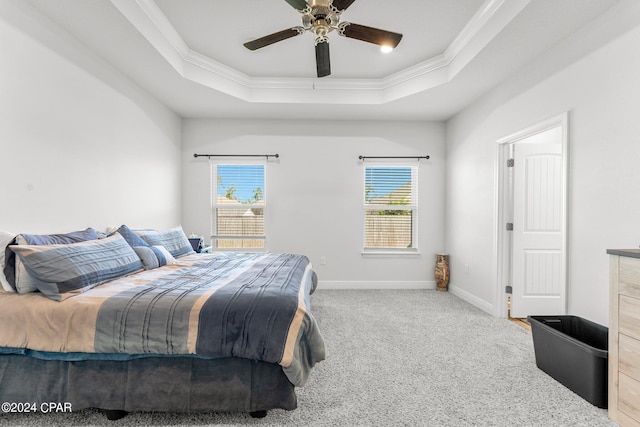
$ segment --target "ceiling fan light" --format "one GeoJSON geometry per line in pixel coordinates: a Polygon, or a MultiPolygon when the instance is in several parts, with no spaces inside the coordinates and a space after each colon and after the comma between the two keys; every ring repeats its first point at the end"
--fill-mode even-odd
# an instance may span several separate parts
{"type": "Polygon", "coordinates": [[[380,48],[381,52],[384,53],[389,53],[393,51],[394,49],[393,47],[385,45],[382,45],[380,48]]]}

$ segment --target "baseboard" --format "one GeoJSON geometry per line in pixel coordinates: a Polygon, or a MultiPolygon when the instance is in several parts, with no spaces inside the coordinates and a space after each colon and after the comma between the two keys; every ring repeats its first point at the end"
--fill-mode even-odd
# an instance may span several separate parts
{"type": "Polygon", "coordinates": [[[448,290],[454,295],[478,308],[487,313],[494,316],[494,306],[487,302],[454,285],[449,284],[448,290]]]}
{"type": "Polygon", "coordinates": [[[360,290],[369,289],[436,289],[436,285],[435,281],[318,281],[318,289],[362,289],[360,290]]]}

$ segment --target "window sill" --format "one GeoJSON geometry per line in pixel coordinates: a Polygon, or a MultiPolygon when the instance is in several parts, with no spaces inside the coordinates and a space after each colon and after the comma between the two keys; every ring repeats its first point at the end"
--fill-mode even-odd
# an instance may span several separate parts
{"type": "Polygon", "coordinates": [[[422,254],[416,249],[411,250],[396,250],[398,251],[390,250],[363,250],[361,253],[363,257],[418,257],[422,254]]]}

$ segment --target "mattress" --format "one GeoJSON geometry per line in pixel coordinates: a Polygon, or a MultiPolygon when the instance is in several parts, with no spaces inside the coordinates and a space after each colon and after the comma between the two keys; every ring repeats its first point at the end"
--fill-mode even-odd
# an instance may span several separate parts
{"type": "Polygon", "coordinates": [[[310,295],[316,287],[315,274],[307,257],[291,254],[264,254],[215,253],[211,254],[192,254],[178,258],[176,264],[138,272],[101,284],[63,301],[54,301],[37,292],[28,294],[0,293],[0,353],[20,355],[49,360],[75,361],[94,360],[131,360],[150,357],[188,357],[202,359],[239,358],[280,365],[291,383],[297,386],[305,384],[312,366],[325,358],[324,342],[310,308],[310,295]]]}

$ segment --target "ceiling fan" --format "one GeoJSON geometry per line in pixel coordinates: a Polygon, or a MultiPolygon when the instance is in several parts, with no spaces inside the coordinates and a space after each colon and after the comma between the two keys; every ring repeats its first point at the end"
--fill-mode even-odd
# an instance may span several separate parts
{"type": "Polygon", "coordinates": [[[353,4],[356,0],[284,0],[302,14],[302,26],[298,26],[287,29],[244,43],[244,46],[252,51],[304,33],[308,31],[312,32],[316,35],[315,44],[317,77],[324,77],[331,74],[328,33],[336,29],[339,35],[371,43],[392,49],[398,45],[402,38],[402,34],[365,26],[348,22],[340,22],[341,13],[353,4]]]}

